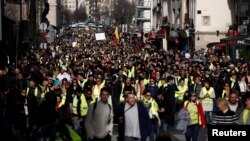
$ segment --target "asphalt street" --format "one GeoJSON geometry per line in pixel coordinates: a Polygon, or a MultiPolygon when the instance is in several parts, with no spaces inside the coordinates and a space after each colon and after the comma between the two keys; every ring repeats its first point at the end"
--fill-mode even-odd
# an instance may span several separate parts
{"type": "MultiPolygon", "coordinates": [[[[172,137],[172,140],[175,141],[185,141],[185,138],[184,134],[179,131],[178,131],[174,128],[170,128],[168,131],[172,137]]],[[[201,128],[199,133],[198,140],[199,141],[207,141],[206,136],[206,128],[201,128]]],[[[117,137],[118,135],[117,131],[117,127],[115,124],[112,138],[112,141],[117,141],[117,137]]]]}

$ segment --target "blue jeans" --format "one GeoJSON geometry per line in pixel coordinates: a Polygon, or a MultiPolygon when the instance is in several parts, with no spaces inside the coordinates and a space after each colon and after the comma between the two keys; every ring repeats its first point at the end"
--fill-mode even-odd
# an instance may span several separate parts
{"type": "Polygon", "coordinates": [[[187,127],[187,130],[185,134],[186,141],[191,141],[192,138],[192,141],[197,141],[198,139],[199,128],[200,128],[198,124],[193,124],[195,125],[191,125],[187,127]]]}
{"type": "Polygon", "coordinates": [[[150,141],[155,141],[156,135],[158,129],[156,128],[158,128],[156,122],[155,121],[151,119],[153,122],[151,124],[152,130],[150,136],[150,141]]]}
{"type": "Polygon", "coordinates": [[[161,125],[158,129],[157,127],[157,136],[161,134],[159,133],[166,132],[167,131],[167,127],[168,127],[167,123],[165,119],[161,119],[161,125]]]}
{"type": "Polygon", "coordinates": [[[212,112],[205,111],[207,112],[203,113],[205,114],[205,117],[207,124],[212,124],[212,112]]]}

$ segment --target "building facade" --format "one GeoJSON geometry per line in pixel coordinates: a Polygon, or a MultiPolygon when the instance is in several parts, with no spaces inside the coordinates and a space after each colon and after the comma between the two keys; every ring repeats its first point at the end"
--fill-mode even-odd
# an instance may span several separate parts
{"type": "Polygon", "coordinates": [[[111,14],[113,7],[112,7],[115,1],[116,0],[89,0],[89,16],[93,17],[96,21],[102,21],[106,18],[110,17],[111,15],[111,14]]]}
{"type": "Polygon", "coordinates": [[[77,6],[77,3],[81,0],[62,0],[62,6],[66,9],[71,10],[69,11],[74,12],[76,10],[77,6]]]}
{"type": "Polygon", "coordinates": [[[60,26],[62,22],[62,13],[61,15],[62,11],[61,13],[62,9],[61,0],[48,0],[48,1],[50,8],[49,12],[47,16],[48,20],[49,20],[50,24],[56,27],[60,26]]]}
{"type": "MultiPolygon", "coordinates": [[[[194,45],[195,49],[205,48],[207,44],[213,42],[219,42],[221,38],[225,38],[227,33],[230,26],[236,23],[236,9],[240,9],[237,11],[242,14],[239,15],[245,15],[243,20],[239,17],[239,21],[245,21],[246,24],[250,18],[247,18],[249,14],[244,11],[250,6],[246,4],[249,0],[240,0],[241,4],[241,7],[237,7],[236,1],[232,0],[151,0],[152,6],[151,13],[151,31],[158,31],[160,26],[165,25],[169,26],[172,30],[180,30],[187,31],[186,28],[191,29],[194,35],[192,37],[194,41],[194,45]]],[[[149,17],[146,18],[149,20],[149,17]]]]}
{"type": "Polygon", "coordinates": [[[90,16],[96,19],[100,18],[99,12],[99,8],[101,3],[101,0],[90,0],[89,5],[89,12],[90,16]]]}
{"type": "Polygon", "coordinates": [[[152,14],[153,16],[152,11],[153,7],[152,2],[152,0],[137,0],[136,9],[135,21],[137,28],[138,31],[141,31],[145,33],[150,32],[152,29],[152,23],[153,21],[152,14]]]}
{"type": "Polygon", "coordinates": [[[99,10],[100,14],[100,18],[102,22],[103,19],[110,17],[108,16],[112,16],[111,15],[112,1],[110,0],[101,0],[100,7],[100,12],[99,10]]]}
{"type": "Polygon", "coordinates": [[[205,0],[201,1],[197,0],[183,0],[187,2],[188,2],[187,8],[186,6],[184,10],[188,8],[189,14],[188,12],[189,18],[189,23],[187,23],[187,25],[192,26],[195,30],[195,48],[198,49],[206,47],[207,44],[213,42],[220,42],[220,39],[227,37],[225,36],[228,32],[229,26],[230,26],[236,23],[235,17],[236,13],[235,14],[236,5],[233,0],[205,0]]]}
{"type": "Polygon", "coordinates": [[[79,0],[78,7],[78,8],[82,6],[83,7],[85,7],[86,13],[88,17],[90,14],[90,1],[92,0],[79,0]]]}

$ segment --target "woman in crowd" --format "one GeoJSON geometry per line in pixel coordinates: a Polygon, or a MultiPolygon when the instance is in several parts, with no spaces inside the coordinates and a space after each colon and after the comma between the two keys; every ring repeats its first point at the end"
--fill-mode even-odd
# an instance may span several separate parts
{"type": "Polygon", "coordinates": [[[184,102],[184,107],[188,112],[190,120],[190,122],[187,127],[185,135],[186,141],[198,141],[198,136],[200,127],[204,127],[203,128],[207,125],[206,124],[205,118],[202,106],[198,99],[197,100],[196,93],[192,92],[190,93],[189,94],[189,98],[188,100],[184,102]]]}

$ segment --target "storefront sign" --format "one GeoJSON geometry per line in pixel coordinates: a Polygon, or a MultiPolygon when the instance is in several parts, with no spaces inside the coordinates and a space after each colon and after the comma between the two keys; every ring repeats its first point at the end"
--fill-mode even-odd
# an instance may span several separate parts
{"type": "Polygon", "coordinates": [[[238,39],[237,44],[245,44],[245,40],[239,40],[238,39]]]}

